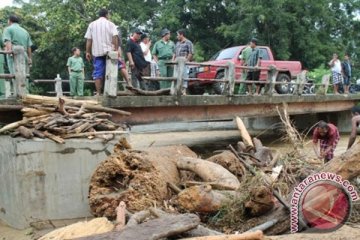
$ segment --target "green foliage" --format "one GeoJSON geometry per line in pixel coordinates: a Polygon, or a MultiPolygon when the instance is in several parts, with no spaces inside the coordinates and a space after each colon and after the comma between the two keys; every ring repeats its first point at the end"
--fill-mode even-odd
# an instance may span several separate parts
{"type": "MultiPolygon", "coordinates": [[[[176,41],[175,34],[176,30],[183,28],[187,30],[187,37],[195,44],[195,61],[206,60],[220,49],[235,45],[245,45],[253,35],[258,38],[261,45],[269,45],[273,50],[277,59],[301,61],[304,67],[310,69],[316,68],[327,63],[335,51],[342,57],[345,52],[349,52],[355,65],[354,77],[356,73],[360,56],[360,0],[320,0],[316,1],[306,0],[301,1],[289,0],[259,0],[255,1],[247,0],[225,0],[221,1],[213,0],[196,1],[184,0],[135,0],[131,1],[119,0],[32,0],[25,2],[21,0],[16,0],[22,7],[8,7],[0,10],[0,21],[5,25],[9,14],[14,13],[21,17],[23,26],[30,32],[34,43],[38,48],[34,55],[33,66],[31,73],[32,78],[48,78],[52,79],[59,73],[62,77],[67,76],[66,63],[67,58],[71,55],[70,51],[72,47],[76,46],[80,48],[84,55],[85,45],[84,36],[89,23],[97,18],[97,13],[100,8],[104,7],[111,10],[111,19],[122,30],[123,44],[132,29],[138,27],[150,33],[153,40],[158,40],[161,29],[165,27],[172,31],[172,40],[176,41]]],[[[92,66],[87,61],[86,66],[86,78],[90,79],[92,66]]]]}
{"type": "Polygon", "coordinates": [[[316,84],[320,84],[323,76],[326,74],[331,74],[331,72],[330,68],[326,68],[325,65],[321,65],[320,67],[312,70],[308,72],[308,76],[310,79],[314,79],[314,81],[316,84]]]}

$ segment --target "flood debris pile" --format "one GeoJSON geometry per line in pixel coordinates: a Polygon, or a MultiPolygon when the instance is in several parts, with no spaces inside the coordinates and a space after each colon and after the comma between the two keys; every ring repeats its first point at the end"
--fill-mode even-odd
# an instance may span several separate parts
{"type": "Polygon", "coordinates": [[[126,239],[130,240],[161,239],[223,240],[228,239],[264,239],[263,231],[266,235],[275,235],[289,232],[290,228],[289,206],[292,189],[303,180],[305,175],[320,171],[331,172],[341,175],[343,179],[351,180],[360,174],[360,144],[355,145],[343,155],[336,157],[325,165],[311,164],[315,160],[306,158],[299,144],[287,154],[281,155],[265,147],[259,139],[251,138],[241,120],[237,119],[241,137],[243,141],[207,159],[201,159],[186,146],[151,147],[140,150],[132,149],[124,138],[116,146],[113,154],[98,166],[91,179],[89,191],[90,209],[95,217],[106,217],[114,222],[114,230],[104,233],[85,237],[80,239],[126,239]]]}
{"type": "Polygon", "coordinates": [[[122,124],[118,124],[111,121],[112,113],[124,115],[130,115],[129,112],[103,107],[97,101],[83,100],[76,100],[60,98],[38,96],[34,95],[26,95],[22,101],[24,106],[21,110],[23,114],[23,119],[19,121],[7,125],[0,129],[0,133],[10,133],[12,137],[16,137],[20,136],[29,139],[34,137],[47,138],[59,143],[64,143],[65,139],[74,138],[100,138],[106,141],[113,139],[115,134],[119,134],[124,133],[127,127],[122,124]]]}

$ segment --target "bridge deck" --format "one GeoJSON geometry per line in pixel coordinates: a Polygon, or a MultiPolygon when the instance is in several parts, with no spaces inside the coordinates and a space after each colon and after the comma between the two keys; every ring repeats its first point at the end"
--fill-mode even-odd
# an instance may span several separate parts
{"type": "MultiPolygon", "coordinates": [[[[288,103],[288,110],[290,115],[328,112],[335,112],[348,110],[360,100],[360,94],[342,95],[303,95],[302,96],[288,95],[258,96],[221,96],[217,95],[199,96],[183,96],[179,97],[173,96],[121,96],[114,98],[102,98],[102,104],[107,107],[118,108],[132,112],[130,117],[118,116],[113,117],[115,121],[125,121],[135,124],[158,122],[187,121],[230,119],[235,116],[252,117],[264,117],[277,115],[276,107],[281,106],[283,102],[288,103]]],[[[21,105],[20,101],[13,99],[0,100],[0,105],[21,105]]],[[[14,112],[17,108],[14,106],[14,112]]]]}

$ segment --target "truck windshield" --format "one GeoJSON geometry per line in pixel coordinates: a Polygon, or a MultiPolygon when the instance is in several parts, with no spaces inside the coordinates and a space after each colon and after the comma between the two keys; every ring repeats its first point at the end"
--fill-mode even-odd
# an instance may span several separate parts
{"type": "Polygon", "coordinates": [[[219,60],[233,59],[238,51],[240,47],[231,47],[233,48],[229,48],[221,50],[214,55],[210,58],[210,61],[219,60]]]}

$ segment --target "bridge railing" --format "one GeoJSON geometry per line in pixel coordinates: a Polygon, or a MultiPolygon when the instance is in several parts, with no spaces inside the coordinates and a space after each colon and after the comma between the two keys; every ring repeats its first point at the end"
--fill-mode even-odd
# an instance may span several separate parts
{"type": "Polygon", "coordinates": [[[14,74],[0,74],[0,79],[5,79],[5,98],[8,98],[12,96],[16,97],[20,97],[24,96],[27,92],[26,84],[26,80],[29,75],[27,73],[27,65],[25,53],[25,49],[23,47],[19,46],[14,46],[12,51],[0,51],[0,54],[7,55],[12,55],[14,60],[14,68],[13,70],[14,74]],[[11,83],[12,81],[13,88],[11,88],[11,83]]]}
{"type": "MultiPolygon", "coordinates": [[[[275,86],[280,85],[287,84],[291,86],[293,90],[288,94],[299,95],[303,95],[305,86],[310,84],[306,76],[306,70],[297,75],[296,80],[286,83],[277,81],[278,73],[286,71],[286,69],[281,69],[271,65],[268,67],[259,67],[237,66],[232,62],[230,61],[225,64],[212,64],[192,62],[187,62],[185,58],[178,58],[173,62],[166,63],[174,66],[174,77],[144,77],[145,80],[152,81],[169,81],[173,82],[171,89],[171,94],[180,96],[182,93],[182,87],[185,81],[191,82],[194,81],[210,81],[215,83],[219,82],[227,85],[224,94],[231,96],[236,95],[235,90],[235,84],[261,84],[266,87],[264,94],[270,96],[276,93],[275,86]],[[188,74],[184,74],[190,66],[195,67],[205,66],[206,67],[215,67],[224,71],[224,78],[220,79],[212,79],[190,78],[185,76],[188,74]],[[236,70],[238,69],[245,71],[252,70],[267,71],[267,79],[259,81],[252,80],[238,79],[236,77],[236,70]]],[[[324,74],[322,83],[317,84],[315,83],[310,83],[313,87],[318,89],[317,94],[326,94],[328,89],[330,76],[324,74]]]]}

